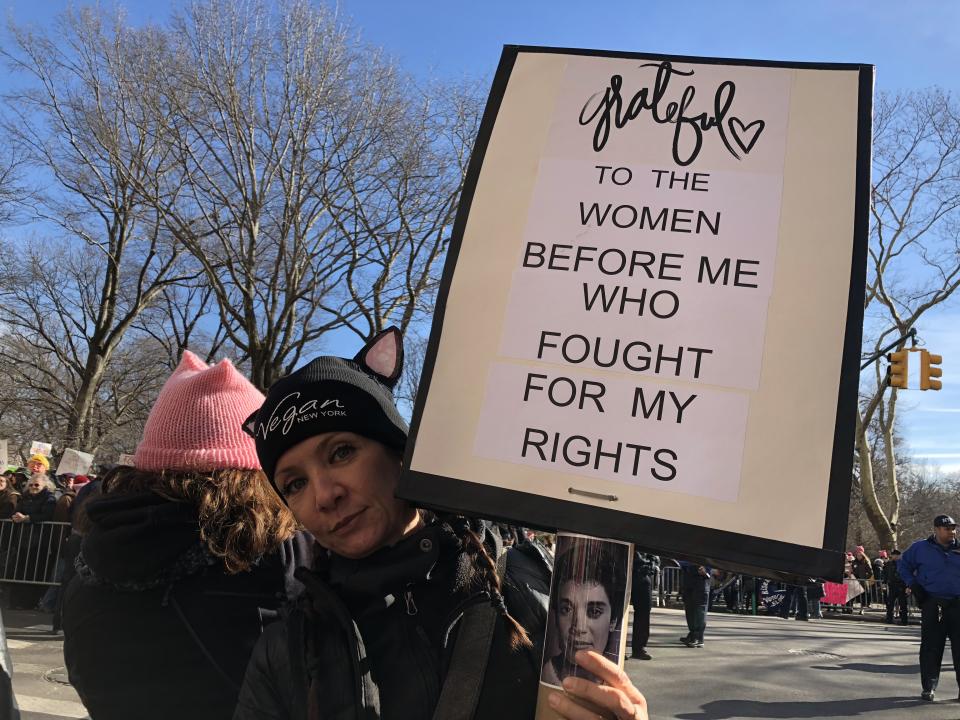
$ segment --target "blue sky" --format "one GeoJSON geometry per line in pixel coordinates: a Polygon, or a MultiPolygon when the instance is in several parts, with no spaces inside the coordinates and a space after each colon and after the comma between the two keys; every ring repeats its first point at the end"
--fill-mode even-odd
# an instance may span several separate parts
{"type": "MultiPolygon", "coordinates": [[[[955,92],[960,91],[960,75],[955,71],[960,52],[960,3],[937,1],[806,0],[802,2],[691,1],[679,3],[656,0],[612,0],[589,3],[579,0],[485,0],[481,2],[427,0],[341,0],[339,7],[366,42],[382,47],[409,71],[423,78],[491,78],[503,44],[547,45],[712,56],[807,61],[874,63],[877,67],[877,90],[890,91],[939,85],[955,92]]],[[[950,306],[926,318],[918,329],[928,348],[944,356],[944,391],[900,393],[903,430],[917,460],[928,459],[946,471],[960,470],[960,372],[950,372],[960,364],[960,296],[950,306]]],[[[6,0],[4,10],[14,21],[44,25],[66,6],[65,2],[6,0]]],[[[163,20],[177,3],[133,0],[123,3],[133,21],[163,20]]]]}

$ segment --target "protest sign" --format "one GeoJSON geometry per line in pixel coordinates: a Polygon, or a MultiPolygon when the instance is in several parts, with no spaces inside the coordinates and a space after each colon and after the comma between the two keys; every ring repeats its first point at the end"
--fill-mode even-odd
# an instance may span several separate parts
{"type": "Polygon", "coordinates": [[[8,443],[7,439],[0,439],[0,466],[4,467],[9,464],[8,443]]]}
{"type": "Polygon", "coordinates": [[[76,475],[86,475],[92,465],[94,457],[93,455],[73,449],[67,447],[63,453],[56,471],[57,475],[69,474],[76,475]]]}
{"type": "Polygon", "coordinates": [[[36,441],[31,442],[30,454],[32,455],[39,454],[49,458],[52,450],[52,444],[36,441]]]}
{"type": "Polygon", "coordinates": [[[133,466],[134,462],[134,455],[130,454],[125,454],[121,453],[119,456],[118,464],[125,466],[133,466]]]}
{"type": "Polygon", "coordinates": [[[667,553],[822,577],[840,576],[851,476],[868,224],[872,66],[822,65],[689,58],[507,46],[498,69],[467,177],[447,258],[399,493],[417,503],[525,524],[626,540],[667,553]]]}

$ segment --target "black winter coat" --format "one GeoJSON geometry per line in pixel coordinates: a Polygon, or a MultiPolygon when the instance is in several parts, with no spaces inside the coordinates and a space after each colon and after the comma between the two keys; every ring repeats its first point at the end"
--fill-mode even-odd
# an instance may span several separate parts
{"type": "Polygon", "coordinates": [[[681,560],[681,596],[685,605],[709,605],[711,589],[711,579],[710,575],[713,570],[705,565],[706,576],[699,574],[699,565],[681,560]]]}
{"type": "Polygon", "coordinates": [[[893,589],[905,588],[906,584],[899,574],[898,563],[894,559],[889,559],[884,563],[882,580],[893,589]]]}
{"type": "MultiPolygon", "coordinates": [[[[269,628],[253,653],[234,720],[431,720],[448,669],[463,609],[473,603],[487,603],[490,599],[463,585],[470,560],[449,528],[436,523],[358,562],[332,556],[323,559],[314,571],[299,571],[307,590],[288,619],[269,628]]],[[[504,594],[510,613],[526,628],[534,642],[534,649],[513,651],[508,646],[504,619],[498,618],[475,717],[479,719],[530,720],[535,711],[550,572],[536,548],[522,545],[509,549],[504,594]]]]}
{"type": "Polygon", "coordinates": [[[56,504],[56,496],[48,490],[44,489],[39,492],[34,494],[26,493],[22,495],[17,507],[17,511],[30,517],[30,523],[39,523],[52,521],[54,511],[56,504]]]}
{"type": "Polygon", "coordinates": [[[94,720],[227,720],[233,713],[246,665],[265,625],[277,617],[278,608],[297,588],[291,577],[296,564],[309,561],[310,541],[299,535],[284,544],[280,551],[262,559],[252,570],[231,576],[200,540],[196,510],[187,503],[169,501],[151,493],[95,498],[87,506],[91,528],[84,538],[75,576],[67,589],[63,609],[64,655],[70,680],[94,720]]]}

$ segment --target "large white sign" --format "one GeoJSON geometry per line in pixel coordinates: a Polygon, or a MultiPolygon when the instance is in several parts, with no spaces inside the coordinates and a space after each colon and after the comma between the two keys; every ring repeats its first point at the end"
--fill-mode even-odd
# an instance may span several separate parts
{"type": "Polygon", "coordinates": [[[415,417],[401,494],[419,502],[629,540],[686,552],[707,544],[722,557],[793,571],[822,569],[837,559],[843,543],[851,459],[852,434],[862,310],[869,168],[870,68],[686,59],[507,47],[497,76],[457,222],[415,417]],[[678,524],[695,526],[700,539],[678,524]]]}
{"type": "Polygon", "coordinates": [[[64,450],[56,472],[57,475],[69,474],[76,475],[84,475],[89,471],[94,459],[92,454],[87,453],[70,448],[64,450]]]}

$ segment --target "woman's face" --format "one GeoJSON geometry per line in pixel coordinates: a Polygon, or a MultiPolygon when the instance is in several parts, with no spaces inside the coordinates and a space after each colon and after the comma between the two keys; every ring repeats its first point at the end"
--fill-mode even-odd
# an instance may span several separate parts
{"type": "Polygon", "coordinates": [[[5,475],[0,475],[0,492],[6,490],[8,485],[8,477],[5,475]]]}
{"type": "Polygon", "coordinates": [[[574,664],[576,652],[580,650],[594,650],[600,653],[605,651],[609,636],[615,626],[609,597],[603,586],[595,582],[578,582],[574,580],[568,580],[561,585],[557,598],[556,614],[560,641],[566,662],[574,664]]]}
{"type": "Polygon", "coordinates": [[[294,446],[281,456],[275,471],[275,482],[296,518],[322,546],[341,556],[355,559],[362,558],[385,546],[392,544],[416,528],[418,521],[416,510],[394,496],[401,469],[399,458],[377,441],[350,432],[333,432],[312,437],[294,446]]]}

